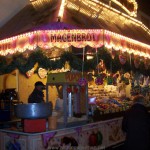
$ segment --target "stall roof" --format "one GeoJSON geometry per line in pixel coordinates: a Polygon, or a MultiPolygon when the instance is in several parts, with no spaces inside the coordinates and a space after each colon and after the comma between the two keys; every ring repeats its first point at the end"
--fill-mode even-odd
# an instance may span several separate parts
{"type": "Polygon", "coordinates": [[[80,1],[78,0],[67,0],[67,1],[64,8],[64,14],[62,18],[58,18],[58,14],[60,7],[60,1],[58,1],[50,0],[44,3],[43,3],[41,7],[34,6],[31,4],[29,4],[22,9],[21,11],[2,27],[0,29],[0,40],[10,37],[23,33],[36,30],[40,30],[67,29],[77,29],[75,28],[84,29],[105,29],[119,34],[136,40],[147,44],[150,45],[150,34],[146,31],[150,31],[146,27],[145,29],[143,24],[137,20],[117,12],[103,4],[98,2],[97,3],[92,1],[92,3],[85,3],[85,0],[80,1]]]}

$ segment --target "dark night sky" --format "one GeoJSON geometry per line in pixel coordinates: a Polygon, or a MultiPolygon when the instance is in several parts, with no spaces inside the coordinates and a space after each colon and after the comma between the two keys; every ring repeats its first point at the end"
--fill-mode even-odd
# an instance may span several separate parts
{"type": "Polygon", "coordinates": [[[143,12],[150,16],[150,0],[137,0],[138,6],[138,10],[142,10],[143,12]]]}

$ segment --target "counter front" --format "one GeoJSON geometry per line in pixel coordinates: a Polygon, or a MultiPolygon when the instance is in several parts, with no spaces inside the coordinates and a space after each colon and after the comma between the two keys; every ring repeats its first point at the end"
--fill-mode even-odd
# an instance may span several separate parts
{"type": "Polygon", "coordinates": [[[8,149],[12,147],[17,147],[18,149],[25,150],[37,150],[54,149],[52,148],[59,149],[70,149],[74,147],[78,147],[78,149],[89,150],[92,146],[96,149],[104,149],[111,146],[115,145],[124,141],[125,137],[121,129],[122,118],[116,118],[110,120],[97,122],[95,123],[91,123],[74,127],[60,129],[54,130],[47,130],[46,132],[32,133],[26,133],[20,128],[16,128],[0,129],[0,148],[1,150],[8,149]]]}

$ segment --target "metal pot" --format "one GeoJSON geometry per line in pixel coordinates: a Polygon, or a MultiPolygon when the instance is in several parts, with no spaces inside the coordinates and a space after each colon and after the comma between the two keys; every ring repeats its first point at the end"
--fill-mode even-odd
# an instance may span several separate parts
{"type": "Polygon", "coordinates": [[[18,104],[14,105],[14,113],[17,118],[28,119],[34,119],[47,118],[52,115],[52,103],[50,102],[48,103],[36,103],[22,104],[18,104]]]}

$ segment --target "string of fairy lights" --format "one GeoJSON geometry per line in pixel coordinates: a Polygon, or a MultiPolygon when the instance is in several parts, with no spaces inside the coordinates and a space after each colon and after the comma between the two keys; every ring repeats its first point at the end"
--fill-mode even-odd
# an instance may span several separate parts
{"type": "MultiPolygon", "coordinates": [[[[42,42],[37,40],[39,37],[43,36],[43,34],[47,33],[47,37],[52,32],[58,34],[65,34],[68,32],[83,32],[84,30],[80,29],[82,30],[68,30],[70,31],[62,30],[56,30],[50,31],[46,30],[41,30],[18,35],[13,37],[8,38],[0,41],[0,55],[5,56],[9,54],[14,54],[17,52],[25,52],[27,49],[32,51],[38,46],[47,49],[51,48],[55,46],[66,48],[71,46],[72,43],[63,43],[59,42],[59,43],[56,42],[48,43],[48,41],[44,41],[46,39],[44,35],[44,39],[42,42]]],[[[113,11],[115,13],[119,13],[123,17],[125,17],[134,23],[140,26],[150,34],[150,33],[149,29],[144,26],[141,22],[130,16],[122,13],[115,9],[97,0],[93,0],[89,1],[85,0],[80,0],[80,4],[81,2],[85,6],[84,8],[81,7],[76,5],[73,0],[62,0],[61,3],[60,8],[58,12],[58,16],[60,19],[60,21],[63,21],[64,9],[66,7],[77,10],[84,14],[89,16],[94,17],[97,15],[100,10],[101,5],[102,6],[106,9],[113,11]],[[90,10],[91,9],[86,10],[85,8],[86,7],[92,9],[90,10]]],[[[105,30],[103,30],[104,34],[109,34],[110,38],[112,38],[110,44],[106,39],[103,44],[108,48],[113,48],[116,50],[122,50],[123,52],[127,52],[131,54],[139,55],[146,58],[150,59],[150,45],[148,45],[130,38],[105,30]],[[120,44],[117,45],[114,41],[116,40],[120,41],[120,38],[124,40],[128,43],[132,43],[137,46],[135,47],[126,46],[124,47],[120,44]],[[137,47],[143,48],[144,50],[145,51],[138,50],[137,47]]],[[[93,46],[98,47],[95,45],[90,43],[91,42],[86,42],[82,41],[75,45],[77,47],[82,47],[88,45],[89,43],[93,46]]],[[[100,30],[96,30],[92,29],[87,31],[95,33],[100,30]]],[[[42,4],[42,0],[36,1],[38,3],[37,4],[41,5],[42,4]]],[[[137,6],[135,0],[131,0],[135,5],[136,8],[137,6]]],[[[35,1],[32,1],[34,5],[35,1]]],[[[96,45],[101,45],[102,44],[98,44],[96,45]]],[[[103,41],[98,41],[101,42],[103,41]]]]}

